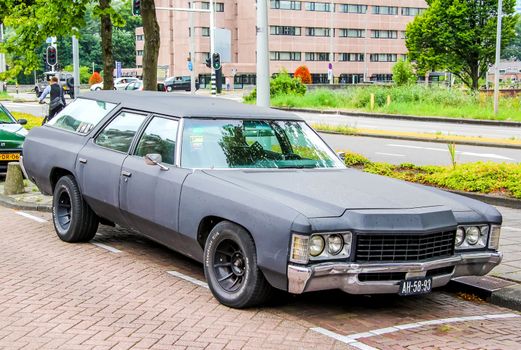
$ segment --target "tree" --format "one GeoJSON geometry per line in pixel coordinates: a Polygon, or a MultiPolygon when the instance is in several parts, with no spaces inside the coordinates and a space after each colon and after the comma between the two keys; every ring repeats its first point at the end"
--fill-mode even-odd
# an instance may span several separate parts
{"type": "MultiPolygon", "coordinates": [[[[485,77],[490,64],[494,62],[497,18],[497,0],[427,0],[429,7],[424,13],[416,17],[407,27],[406,36],[406,44],[409,51],[409,59],[416,62],[419,72],[423,72],[436,69],[445,69],[451,71],[473,90],[477,90],[479,86],[479,79],[485,77]]],[[[514,9],[515,0],[503,0],[502,48],[506,46],[514,36],[514,26],[517,20],[514,9]]]]}
{"type": "Polygon", "coordinates": [[[518,20],[515,26],[515,36],[514,38],[508,46],[503,50],[502,51],[502,55],[501,55],[503,59],[514,60],[521,60],[521,18],[518,18],[518,20]]]}
{"type": "Polygon", "coordinates": [[[417,78],[412,65],[409,61],[400,60],[393,66],[392,70],[393,76],[393,80],[397,86],[410,85],[416,83],[417,78]]]}
{"type": "Polygon", "coordinates": [[[303,84],[311,84],[312,82],[312,80],[310,72],[306,65],[302,65],[297,68],[294,74],[294,75],[295,78],[299,78],[303,84]]]}
{"type": "Polygon", "coordinates": [[[156,14],[154,0],[141,0],[141,14],[143,26],[144,36],[143,74],[143,90],[157,91],[157,67],[160,44],[159,23],[158,25],[156,14]]]}

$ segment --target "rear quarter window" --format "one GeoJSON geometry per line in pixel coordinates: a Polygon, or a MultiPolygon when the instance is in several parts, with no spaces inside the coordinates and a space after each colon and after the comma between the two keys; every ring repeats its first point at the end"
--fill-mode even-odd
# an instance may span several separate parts
{"type": "Polygon", "coordinates": [[[101,120],[113,110],[118,105],[111,103],[79,98],[65,107],[57,116],[47,123],[47,125],[66,130],[82,134],[88,134],[93,128],[99,124],[101,120]]]}

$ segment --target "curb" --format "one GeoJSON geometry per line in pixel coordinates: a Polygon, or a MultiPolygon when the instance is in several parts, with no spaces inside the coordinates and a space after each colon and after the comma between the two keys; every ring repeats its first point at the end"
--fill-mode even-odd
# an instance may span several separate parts
{"type": "Polygon", "coordinates": [[[20,210],[38,211],[43,212],[52,212],[52,206],[48,204],[38,204],[30,203],[26,202],[16,201],[11,198],[4,195],[0,195],[0,204],[8,208],[20,210]]]}
{"type": "Polygon", "coordinates": [[[301,108],[293,108],[272,106],[271,108],[287,111],[298,112],[324,114],[339,115],[360,117],[392,119],[434,122],[441,122],[457,124],[464,124],[483,125],[492,126],[521,127],[521,122],[494,120],[473,119],[457,118],[446,117],[426,116],[424,117],[411,115],[393,114],[371,113],[367,112],[336,110],[325,110],[301,108]]]}
{"type": "Polygon", "coordinates": [[[515,310],[521,311],[521,285],[517,284],[509,287],[506,287],[498,291],[492,293],[490,300],[491,303],[496,305],[501,306],[515,310]]]}
{"type": "Polygon", "coordinates": [[[507,198],[499,197],[491,195],[453,190],[446,189],[442,188],[437,188],[446,191],[456,194],[464,196],[484,202],[491,205],[507,207],[515,209],[521,209],[521,199],[507,198]]]}
{"type": "Polygon", "coordinates": [[[441,143],[446,144],[450,142],[454,142],[455,144],[476,146],[485,147],[510,148],[508,149],[521,149],[521,145],[506,144],[498,143],[488,143],[473,141],[469,141],[453,140],[429,139],[425,138],[404,136],[392,135],[380,135],[368,133],[358,133],[348,134],[337,132],[331,131],[327,131],[315,130],[319,133],[339,135],[350,136],[371,137],[376,138],[391,139],[411,141],[441,143]]]}

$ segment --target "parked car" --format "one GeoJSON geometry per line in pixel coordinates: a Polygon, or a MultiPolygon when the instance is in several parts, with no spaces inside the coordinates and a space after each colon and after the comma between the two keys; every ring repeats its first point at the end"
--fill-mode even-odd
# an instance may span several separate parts
{"type": "MultiPolygon", "coordinates": [[[[114,90],[124,90],[127,85],[132,82],[140,80],[138,78],[134,77],[122,77],[120,78],[115,78],[114,81],[114,90]]],[[[103,88],[103,82],[91,85],[90,90],[93,91],[102,90],[103,88]]]]}
{"type": "Polygon", "coordinates": [[[502,260],[498,248],[502,217],[495,208],[475,200],[436,189],[346,168],[340,159],[301,117],[295,114],[214,98],[146,92],[94,92],[80,96],[45,126],[31,130],[25,141],[23,161],[28,176],[44,193],[53,195],[53,221],[58,237],[67,242],[88,241],[94,237],[99,223],[115,223],[135,230],[202,263],[210,290],[221,303],[238,308],[260,304],[269,297],[274,288],[297,294],[310,291],[336,289],[355,294],[396,293],[403,295],[423,294],[448,283],[453,277],[486,274],[502,260]]]}
{"type": "MultiPolygon", "coordinates": [[[[165,89],[167,92],[183,90],[181,91],[191,91],[191,77],[189,76],[178,76],[176,77],[172,77],[165,79],[164,83],[165,89]]],[[[195,86],[196,90],[200,89],[199,88],[199,83],[196,79],[195,86]]]]}
{"type": "Polygon", "coordinates": [[[28,122],[24,119],[16,120],[8,110],[0,103],[0,173],[5,172],[7,168],[7,164],[12,161],[18,161],[22,152],[22,147],[27,131],[22,127],[28,122]]]}
{"type": "Polygon", "coordinates": [[[73,73],[69,72],[45,72],[35,85],[34,91],[35,91],[37,97],[40,97],[44,90],[48,85],[51,77],[56,76],[58,77],[60,86],[61,86],[65,94],[69,94],[70,98],[74,98],[74,84],[73,73]]]}

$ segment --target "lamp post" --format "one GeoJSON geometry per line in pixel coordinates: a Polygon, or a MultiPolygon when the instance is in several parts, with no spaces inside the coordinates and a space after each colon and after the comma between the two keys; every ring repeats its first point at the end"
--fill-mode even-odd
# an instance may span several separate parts
{"type": "Polygon", "coordinates": [[[257,79],[257,99],[256,101],[258,106],[269,107],[270,103],[269,60],[268,29],[268,17],[267,0],[257,0],[257,79]]]}
{"type": "Polygon", "coordinates": [[[495,63],[494,86],[494,114],[496,117],[498,113],[499,87],[499,68],[500,60],[501,42],[502,20],[502,0],[498,0],[497,21],[496,47],[495,63]]]}

